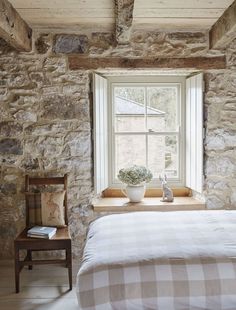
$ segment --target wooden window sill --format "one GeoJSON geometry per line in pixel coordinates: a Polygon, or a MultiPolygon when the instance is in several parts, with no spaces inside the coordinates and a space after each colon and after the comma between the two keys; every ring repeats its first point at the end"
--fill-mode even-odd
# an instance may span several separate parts
{"type": "Polygon", "coordinates": [[[204,210],[206,207],[205,203],[192,197],[175,197],[173,202],[162,202],[160,197],[145,197],[142,202],[136,203],[130,203],[127,198],[113,197],[104,197],[106,198],[101,198],[93,201],[93,208],[95,212],[122,212],[145,211],[169,211],[192,210],[204,210]]]}
{"type": "MultiPolygon", "coordinates": [[[[108,188],[102,192],[102,197],[106,198],[119,197],[125,197],[125,196],[120,188],[108,188]]],[[[190,188],[184,187],[181,187],[177,188],[171,188],[175,197],[190,197],[192,196],[192,192],[190,188]]],[[[147,188],[145,193],[145,197],[161,197],[163,192],[161,188],[147,188]]]]}

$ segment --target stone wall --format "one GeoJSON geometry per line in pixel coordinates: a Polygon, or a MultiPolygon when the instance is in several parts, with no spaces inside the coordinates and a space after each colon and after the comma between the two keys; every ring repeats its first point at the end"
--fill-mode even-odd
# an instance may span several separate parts
{"type": "Polygon", "coordinates": [[[204,192],[208,209],[221,208],[236,208],[236,41],[235,39],[226,51],[227,61],[227,68],[224,70],[213,70],[205,73],[205,79],[206,83],[205,102],[205,122],[206,128],[205,151],[205,171],[206,179],[204,192]]]}
{"type": "MultiPolygon", "coordinates": [[[[24,193],[24,177],[26,173],[38,175],[61,175],[65,173],[69,173],[69,220],[73,243],[73,252],[75,257],[80,257],[88,224],[94,217],[90,204],[93,193],[92,169],[91,112],[90,87],[91,71],[68,71],[67,54],[74,53],[93,56],[154,57],[179,57],[200,56],[208,54],[208,40],[206,34],[200,33],[175,33],[135,32],[132,36],[130,44],[122,46],[115,46],[113,34],[107,33],[95,33],[88,35],[58,35],[44,34],[36,37],[32,53],[19,53],[13,50],[2,41],[0,43],[0,160],[1,164],[0,185],[0,237],[1,257],[11,257],[13,253],[13,240],[15,236],[24,226],[25,216],[24,193]]],[[[236,44],[227,50],[228,62],[227,70],[209,71],[205,73],[206,84],[205,109],[206,125],[207,129],[205,163],[206,181],[205,193],[209,208],[222,208],[232,206],[236,207],[235,180],[236,169],[235,138],[235,125],[234,121],[236,114],[235,96],[236,92],[236,44]]]]}
{"type": "Polygon", "coordinates": [[[75,256],[79,256],[88,223],[92,214],[89,207],[92,190],[91,123],[91,114],[89,97],[90,85],[89,72],[69,72],[67,66],[67,60],[65,56],[48,57],[34,52],[29,54],[12,51],[2,42],[2,53],[0,57],[0,153],[1,170],[0,181],[0,238],[1,256],[13,256],[13,237],[24,227],[25,219],[24,182],[24,174],[53,176],[68,173],[69,193],[68,200],[70,229],[73,240],[73,251],[75,256]]]}

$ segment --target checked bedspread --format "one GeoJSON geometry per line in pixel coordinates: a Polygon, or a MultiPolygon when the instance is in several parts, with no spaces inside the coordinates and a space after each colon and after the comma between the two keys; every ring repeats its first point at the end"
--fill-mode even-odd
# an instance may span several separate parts
{"type": "Polygon", "coordinates": [[[77,277],[77,293],[80,310],[166,310],[203,309],[216,310],[221,309],[236,310],[236,211],[189,211],[167,212],[140,212],[105,216],[94,221],[90,226],[84,251],[83,261],[77,277]]]}

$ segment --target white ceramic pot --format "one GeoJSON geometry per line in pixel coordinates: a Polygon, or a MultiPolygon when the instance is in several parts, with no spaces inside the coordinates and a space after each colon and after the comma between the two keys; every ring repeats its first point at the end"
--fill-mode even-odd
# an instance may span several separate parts
{"type": "Polygon", "coordinates": [[[145,185],[127,185],[125,190],[123,190],[124,195],[128,198],[129,198],[130,202],[139,202],[144,198],[146,187],[145,185]]]}

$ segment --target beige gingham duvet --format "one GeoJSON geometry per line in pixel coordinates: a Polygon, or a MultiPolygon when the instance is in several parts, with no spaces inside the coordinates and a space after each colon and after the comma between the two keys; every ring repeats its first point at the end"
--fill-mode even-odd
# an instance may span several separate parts
{"type": "Polygon", "coordinates": [[[77,293],[80,310],[189,310],[210,309],[214,310],[227,309],[236,310],[236,211],[225,211],[200,211],[160,212],[140,212],[105,216],[93,222],[90,226],[84,251],[83,262],[77,277],[77,293]]]}

